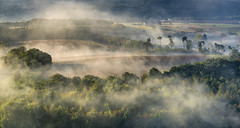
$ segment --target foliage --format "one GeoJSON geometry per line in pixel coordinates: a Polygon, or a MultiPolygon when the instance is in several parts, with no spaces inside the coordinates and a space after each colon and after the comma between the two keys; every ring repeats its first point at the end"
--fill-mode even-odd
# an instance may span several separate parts
{"type": "Polygon", "coordinates": [[[146,52],[149,52],[149,48],[152,48],[153,50],[153,45],[151,43],[151,39],[149,37],[146,42],[143,43],[143,47],[144,47],[146,52]]]}
{"type": "Polygon", "coordinates": [[[175,44],[174,45],[173,38],[173,37],[169,35],[168,37],[169,41],[169,44],[170,48],[173,48],[175,44]]]}
{"type": "Polygon", "coordinates": [[[26,50],[26,48],[22,46],[22,47],[12,49],[12,50],[8,52],[8,53],[4,58],[4,62],[6,65],[10,65],[15,66],[21,64],[19,65],[24,66],[32,68],[38,68],[38,67],[52,64],[52,59],[50,54],[46,53],[34,48],[32,49],[26,50]]]}
{"type": "MultiPolygon", "coordinates": [[[[33,70],[29,70],[24,73],[13,71],[15,77],[13,81],[15,85],[22,88],[16,88],[11,91],[16,91],[16,94],[6,97],[0,97],[0,127],[31,127],[35,128],[50,127],[95,128],[93,127],[104,128],[109,127],[126,128],[139,127],[137,128],[176,127],[239,127],[239,125],[231,122],[231,113],[235,113],[234,119],[239,119],[240,105],[240,99],[239,95],[240,89],[240,61],[236,60],[217,58],[219,59],[210,59],[206,61],[193,64],[188,63],[180,66],[173,67],[168,71],[162,72],[155,68],[150,69],[148,73],[143,74],[141,78],[132,73],[126,72],[119,76],[110,76],[106,78],[102,78],[91,75],[87,75],[81,78],[77,76],[70,78],[59,74],[55,74],[49,77],[45,77],[42,69],[40,74],[33,70]]],[[[25,54],[26,50],[24,47],[11,50],[11,54],[25,54]]],[[[19,60],[17,55],[16,60],[19,60]]]]}
{"type": "Polygon", "coordinates": [[[233,60],[237,59],[238,61],[240,58],[240,53],[237,49],[233,49],[230,54],[230,59],[233,60]]]}

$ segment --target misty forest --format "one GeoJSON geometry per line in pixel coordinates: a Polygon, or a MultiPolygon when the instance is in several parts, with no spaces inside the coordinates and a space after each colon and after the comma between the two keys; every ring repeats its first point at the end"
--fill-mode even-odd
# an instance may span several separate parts
{"type": "Polygon", "coordinates": [[[87,0],[60,0],[46,0],[42,1],[32,0],[0,0],[0,128],[240,128],[240,2],[236,0],[87,0]]]}

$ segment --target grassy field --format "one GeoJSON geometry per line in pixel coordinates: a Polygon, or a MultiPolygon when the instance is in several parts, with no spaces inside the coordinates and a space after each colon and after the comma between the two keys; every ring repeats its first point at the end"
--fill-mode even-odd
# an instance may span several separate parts
{"type": "Polygon", "coordinates": [[[240,27],[240,25],[238,24],[221,24],[207,23],[190,23],[190,25],[204,26],[214,26],[220,28],[233,28],[240,27]]]}
{"type": "Polygon", "coordinates": [[[155,28],[162,28],[162,30],[164,33],[189,32],[193,33],[196,32],[207,31],[230,32],[234,32],[240,34],[240,25],[238,24],[227,24],[203,23],[191,23],[187,24],[179,23],[173,23],[170,25],[169,23],[165,23],[161,25],[144,25],[141,23],[123,23],[126,27],[138,29],[143,30],[151,30],[155,28]]]}
{"type": "Polygon", "coordinates": [[[144,25],[140,23],[123,23],[123,25],[125,25],[127,27],[140,29],[145,30],[150,30],[155,28],[155,26],[152,26],[144,25]]]}
{"type": "Polygon", "coordinates": [[[207,55],[208,58],[228,58],[230,56],[228,55],[207,55]]]}

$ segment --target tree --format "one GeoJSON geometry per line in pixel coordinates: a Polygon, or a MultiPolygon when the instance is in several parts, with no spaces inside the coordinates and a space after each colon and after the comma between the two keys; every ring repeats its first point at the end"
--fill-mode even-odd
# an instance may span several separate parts
{"type": "Polygon", "coordinates": [[[149,50],[149,48],[153,48],[153,45],[151,43],[151,39],[149,37],[146,42],[143,43],[143,46],[145,49],[147,53],[149,50]]]}
{"type": "Polygon", "coordinates": [[[160,45],[161,47],[161,43],[162,37],[160,36],[159,35],[157,39],[160,40],[160,45]]]}
{"type": "Polygon", "coordinates": [[[185,37],[182,37],[183,48],[185,49],[185,43],[184,42],[188,40],[187,36],[183,36],[185,37]]]}
{"type": "Polygon", "coordinates": [[[208,39],[206,34],[204,33],[202,37],[203,42],[204,41],[208,41],[206,40],[208,39]]]}
{"type": "Polygon", "coordinates": [[[152,78],[159,78],[163,75],[162,74],[158,69],[154,68],[150,69],[149,73],[149,77],[152,78]]]}
{"type": "Polygon", "coordinates": [[[8,53],[4,58],[4,63],[8,65],[14,66],[18,65],[25,66],[31,68],[37,68],[41,66],[48,65],[52,64],[52,56],[47,53],[46,53],[34,48],[32,49],[26,50],[26,48],[22,46],[22,47],[17,48],[13,49],[9,52],[8,53]]]}
{"type": "Polygon", "coordinates": [[[193,46],[192,41],[193,40],[187,40],[186,43],[186,48],[187,50],[191,50],[193,46]]]}
{"type": "Polygon", "coordinates": [[[198,41],[198,51],[199,53],[203,53],[203,45],[206,43],[203,41],[198,41]]]}
{"type": "Polygon", "coordinates": [[[79,76],[75,76],[72,78],[72,82],[75,86],[79,86],[81,82],[81,78],[79,76]]]}
{"type": "Polygon", "coordinates": [[[225,46],[224,45],[215,43],[214,45],[215,45],[216,52],[221,53],[221,52],[225,52],[225,46]]]}
{"type": "Polygon", "coordinates": [[[172,36],[169,35],[168,37],[169,41],[169,45],[171,49],[172,48],[174,47],[174,44],[172,36]]]}
{"type": "Polygon", "coordinates": [[[49,82],[51,86],[67,86],[68,82],[68,78],[58,73],[56,74],[55,74],[51,77],[49,82]]]}
{"type": "Polygon", "coordinates": [[[130,83],[134,84],[135,83],[140,79],[137,75],[133,74],[134,73],[124,72],[126,73],[122,74],[122,77],[120,78],[122,78],[124,82],[129,84],[130,83]]]}
{"type": "Polygon", "coordinates": [[[230,53],[230,60],[237,60],[235,59],[239,60],[240,58],[240,53],[237,49],[233,49],[230,53]]]}

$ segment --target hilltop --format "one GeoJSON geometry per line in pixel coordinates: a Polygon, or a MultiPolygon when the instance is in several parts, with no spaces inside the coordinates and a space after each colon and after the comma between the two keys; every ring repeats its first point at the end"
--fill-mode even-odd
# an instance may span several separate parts
{"type": "MultiPolygon", "coordinates": [[[[240,1],[234,0],[73,0],[69,2],[84,3],[90,5],[99,10],[109,12],[115,15],[128,15],[132,17],[143,18],[172,18],[176,17],[181,18],[190,17],[196,19],[216,19],[220,20],[224,19],[227,20],[240,19],[240,1]]],[[[5,0],[0,1],[0,14],[1,18],[12,19],[12,17],[19,19],[29,18],[33,18],[35,13],[46,9],[46,8],[56,4],[57,0],[46,0],[43,2],[38,2],[34,0],[13,0],[9,1],[5,0]]],[[[60,2],[68,2],[70,1],[63,0],[60,2]]]]}

